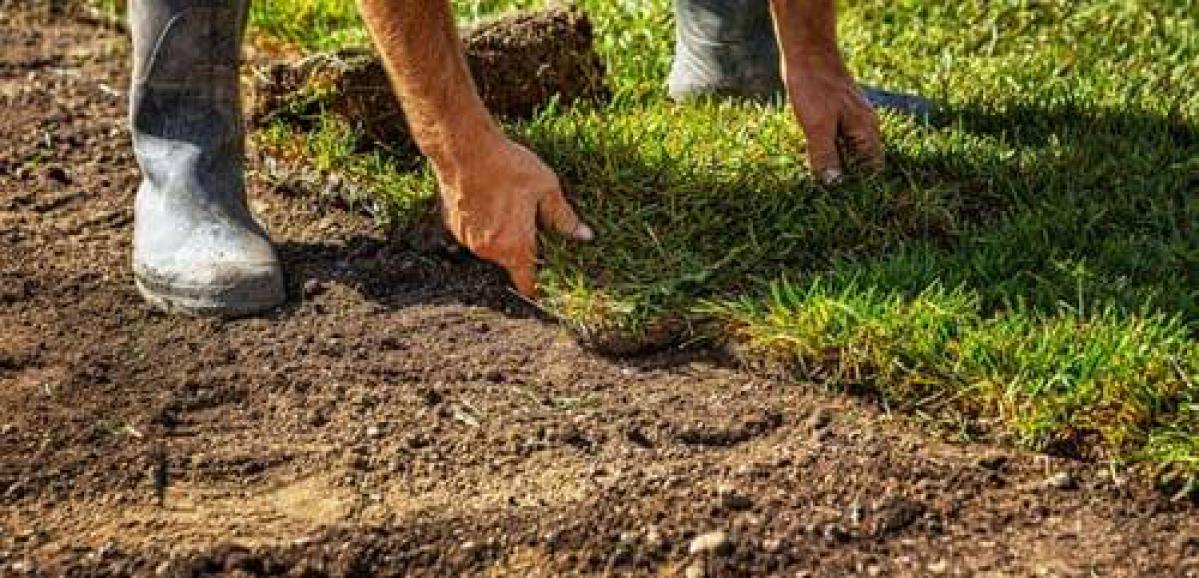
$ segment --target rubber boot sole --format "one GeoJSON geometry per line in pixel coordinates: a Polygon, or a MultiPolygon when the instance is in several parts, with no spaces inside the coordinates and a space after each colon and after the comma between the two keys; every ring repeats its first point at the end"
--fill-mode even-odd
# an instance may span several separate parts
{"type": "Polygon", "coordinates": [[[153,275],[135,272],[134,278],[135,286],[144,299],[153,307],[169,314],[183,314],[195,317],[235,318],[257,315],[278,307],[286,301],[286,294],[281,280],[264,279],[257,283],[243,283],[237,286],[223,287],[214,291],[212,287],[197,288],[185,287],[155,279],[153,275]]]}

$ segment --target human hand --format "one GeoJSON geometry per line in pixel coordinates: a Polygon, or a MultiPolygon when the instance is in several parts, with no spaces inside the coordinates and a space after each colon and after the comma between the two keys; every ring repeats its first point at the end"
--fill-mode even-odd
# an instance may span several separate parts
{"type": "Polygon", "coordinates": [[[594,236],[593,230],[581,221],[564,197],[559,180],[553,171],[528,149],[500,135],[482,141],[469,156],[442,163],[436,168],[441,194],[444,222],[456,239],[478,256],[498,264],[506,270],[518,292],[527,297],[536,296],[537,224],[577,241],[591,241],[594,236]]]}
{"type": "Polygon", "coordinates": [[[785,81],[792,108],[807,138],[808,159],[811,170],[826,184],[838,182],[846,172],[846,164],[880,170],[885,165],[880,125],[877,116],[837,52],[833,52],[810,54],[794,59],[788,58],[785,81]]]}

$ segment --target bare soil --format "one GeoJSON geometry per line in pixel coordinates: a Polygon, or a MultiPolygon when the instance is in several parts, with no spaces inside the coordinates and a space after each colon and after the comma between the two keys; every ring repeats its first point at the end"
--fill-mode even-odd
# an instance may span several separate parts
{"type": "Polygon", "coordinates": [[[1199,576],[1199,525],[1193,508],[1101,466],[934,438],[917,424],[850,398],[821,394],[812,387],[744,372],[711,351],[676,350],[625,360],[596,356],[510,294],[492,269],[453,254],[421,251],[378,230],[364,218],[270,189],[255,175],[253,197],[278,239],[289,273],[290,301],[273,315],[228,323],[168,317],[147,309],[132,288],[129,260],[131,203],[138,177],[124,121],[128,50],[123,35],[42,9],[8,3],[0,20],[0,466],[0,576],[543,576],[570,575],[713,576],[1199,576]]]}

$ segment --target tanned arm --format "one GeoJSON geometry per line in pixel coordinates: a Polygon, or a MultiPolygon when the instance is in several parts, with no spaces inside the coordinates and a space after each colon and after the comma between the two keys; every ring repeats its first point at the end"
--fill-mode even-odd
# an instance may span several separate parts
{"type": "Polygon", "coordinates": [[[835,0],[769,0],[780,47],[784,77],[793,110],[807,137],[809,162],[813,171],[825,182],[837,182],[845,172],[839,143],[844,144],[847,159],[874,168],[881,168],[884,161],[882,142],[878,119],[845,65],[839,49],[836,28],[837,18],[835,0]]]}
{"type": "Polygon", "coordinates": [[[538,219],[549,228],[581,241],[591,240],[593,234],[565,201],[557,177],[536,155],[506,138],[483,104],[471,79],[448,0],[358,0],[360,10],[403,106],[414,140],[431,162],[439,182],[445,223],[458,240],[478,255],[506,268],[516,288],[527,297],[536,294],[536,232],[538,219]]]}

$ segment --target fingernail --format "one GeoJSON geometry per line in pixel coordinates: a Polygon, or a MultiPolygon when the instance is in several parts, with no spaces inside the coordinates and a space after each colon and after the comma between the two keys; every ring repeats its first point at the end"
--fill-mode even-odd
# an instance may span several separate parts
{"type": "Polygon", "coordinates": [[[835,185],[840,183],[844,176],[841,170],[837,169],[829,169],[824,172],[822,179],[826,185],[835,185]]]}
{"type": "Polygon", "coordinates": [[[589,226],[584,223],[579,223],[575,230],[573,235],[576,240],[587,242],[592,241],[595,236],[593,231],[589,226]]]}

